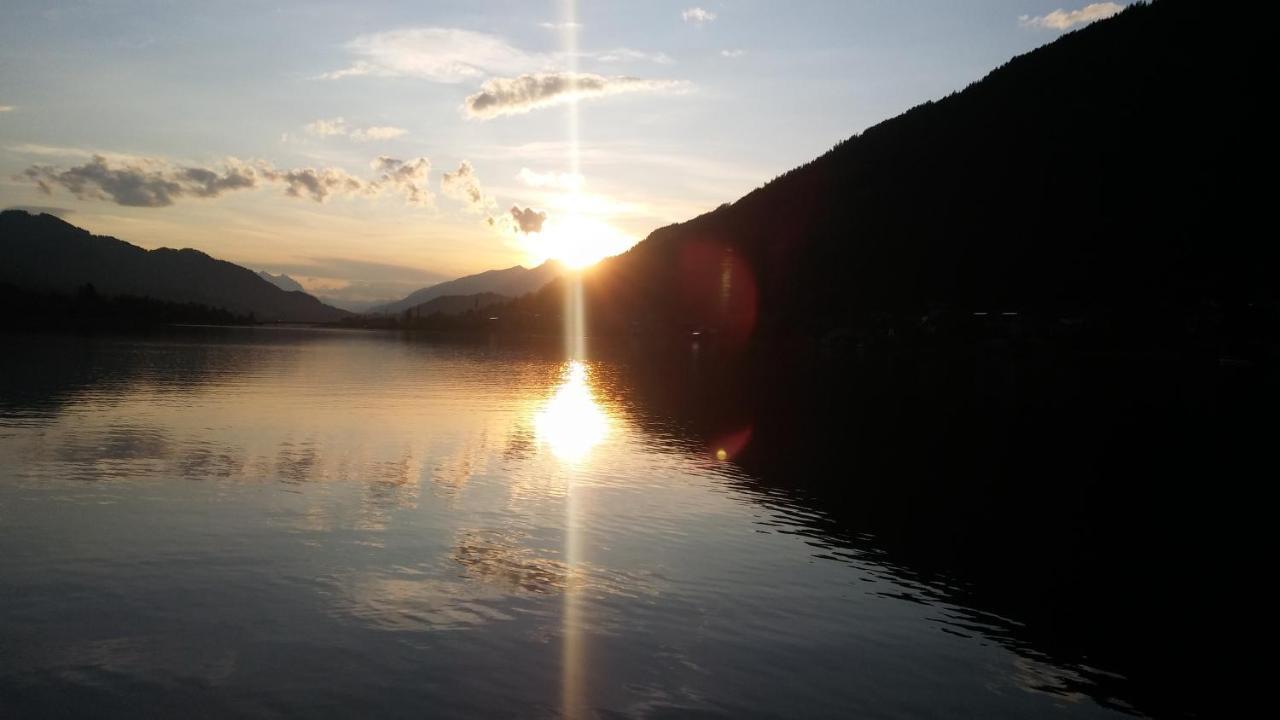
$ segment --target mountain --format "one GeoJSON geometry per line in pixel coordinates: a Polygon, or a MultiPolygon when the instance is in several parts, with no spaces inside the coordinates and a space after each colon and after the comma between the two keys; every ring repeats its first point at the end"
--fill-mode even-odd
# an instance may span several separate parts
{"type": "Polygon", "coordinates": [[[486,292],[467,295],[449,295],[437,297],[408,309],[403,312],[411,318],[425,318],[435,314],[448,315],[457,315],[471,311],[481,311],[501,304],[511,300],[509,296],[486,292]]]}
{"type": "Polygon", "coordinates": [[[370,309],[369,314],[396,314],[439,297],[455,295],[474,295],[480,293],[491,293],[512,297],[517,297],[536,290],[563,274],[563,269],[558,263],[547,261],[537,267],[530,269],[519,266],[498,270],[491,270],[445,282],[418,290],[401,300],[370,309]]]}
{"type": "Polygon", "coordinates": [[[279,288],[288,292],[305,292],[304,288],[295,280],[286,274],[274,275],[266,271],[259,271],[258,275],[265,280],[279,288]]]}
{"type": "Polygon", "coordinates": [[[88,283],[105,296],[130,295],[177,303],[193,303],[223,309],[238,315],[253,315],[258,321],[325,322],[341,319],[349,313],[323,304],[303,292],[281,290],[250,270],[191,249],[176,250],[165,248],[146,250],[113,237],[96,236],[48,214],[32,215],[22,211],[0,212],[0,281],[28,290],[71,294],[88,283]]]}
{"type": "MultiPolygon", "coordinates": [[[[1263,43],[1254,24],[1210,2],[1162,0],[1134,6],[1012,60],[962,91],[921,105],[841,142],[826,154],[703,216],[657,230],[629,251],[599,264],[585,279],[589,318],[596,333],[644,326],[705,328],[750,337],[755,345],[777,335],[823,338],[919,325],[924,316],[1011,312],[1053,319],[1082,316],[1176,331],[1198,312],[1275,306],[1276,243],[1264,240],[1266,198],[1253,166],[1270,134],[1263,129],[1263,43]]],[[[559,306],[561,293],[548,287],[537,302],[522,305],[531,315],[559,306]]]]}

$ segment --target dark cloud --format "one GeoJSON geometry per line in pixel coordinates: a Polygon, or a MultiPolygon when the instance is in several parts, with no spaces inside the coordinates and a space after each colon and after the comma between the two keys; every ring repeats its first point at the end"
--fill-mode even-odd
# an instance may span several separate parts
{"type": "Polygon", "coordinates": [[[329,168],[321,169],[306,168],[289,170],[278,170],[271,168],[263,168],[263,175],[270,181],[284,184],[286,194],[293,197],[308,197],[320,203],[335,194],[375,194],[364,182],[341,170],[329,168]]]}
{"type": "Polygon", "coordinates": [[[231,158],[219,168],[178,166],[161,159],[143,158],[110,159],[95,154],[89,162],[66,169],[45,165],[32,165],[16,177],[34,183],[47,195],[60,187],[81,199],[103,200],[134,207],[167,207],[182,197],[214,198],[228,192],[253,189],[264,183],[282,185],[286,195],[323,202],[334,195],[376,196],[386,191],[401,193],[410,204],[429,205],[433,199],[427,184],[430,162],[422,157],[406,161],[382,156],[372,162],[377,175],[373,180],[362,179],[336,168],[279,169],[265,162],[250,164],[231,158]]]}
{"type": "Polygon", "coordinates": [[[243,166],[229,168],[224,174],[220,175],[216,172],[202,168],[183,168],[180,172],[180,176],[193,195],[200,197],[215,197],[226,191],[245,189],[253,189],[256,185],[256,178],[253,170],[243,166]]]}
{"type": "Polygon", "coordinates": [[[257,184],[254,170],[237,164],[222,173],[200,168],[173,167],[164,162],[150,159],[134,159],[119,161],[114,165],[102,155],[94,155],[90,161],[82,165],[63,170],[50,166],[35,165],[26,169],[21,176],[35,183],[44,193],[51,194],[55,186],[60,186],[81,199],[109,200],[123,206],[146,207],[162,207],[172,205],[175,199],[186,196],[215,197],[225,191],[253,187],[257,184]]]}
{"type": "Polygon", "coordinates": [[[480,92],[465,98],[464,111],[473,118],[488,119],[509,114],[517,114],[562,103],[571,100],[598,97],[629,92],[652,91],[678,87],[680,83],[668,80],[652,80],[623,76],[608,77],[596,74],[559,72],[527,74],[512,78],[493,78],[482,84],[480,92]]]}
{"type": "Polygon", "coordinates": [[[521,209],[519,206],[513,205],[510,209],[510,213],[514,220],[517,228],[522,232],[527,233],[534,233],[541,232],[544,223],[547,218],[547,214],[530,208],[521,209]]]}

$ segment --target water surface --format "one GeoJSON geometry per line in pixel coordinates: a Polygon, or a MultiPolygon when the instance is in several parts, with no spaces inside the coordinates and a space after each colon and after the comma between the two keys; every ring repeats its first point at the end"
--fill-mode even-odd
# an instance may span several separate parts
{"type": "Polygon", "coordinates": [[[565,363],[555,348],[428,342],[390,334],[288,329],[196,329],[152,338],[8,337],[0,394],[0,716],[177,714],[277,716],[928,717],[1090,717],[1122,714],[1125,705],[1093,687],[1094,668],[1062,666],[1013,639],[1016,624],[954,604],[944,587],[921,583],[877,553],[874,537],[853,544],[814,503],[760,486],[723,452],[650,407],[628,382],[627,360],[565,363]]]}

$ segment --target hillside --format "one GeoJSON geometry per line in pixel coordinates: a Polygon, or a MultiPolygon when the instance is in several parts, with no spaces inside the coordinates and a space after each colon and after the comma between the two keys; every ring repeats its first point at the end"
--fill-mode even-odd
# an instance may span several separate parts
{"type": "MultiPolygon", "coordinates": [[[[1246,167],[1262,143],[1259,43],[1250,24],[1208,2],[1161,0],[1134,7],[1014,59],[967,88],[872,127],[729,205],[684,223],[658,229],[627,253],[602,263],[586,277],[589,316],[595,332],[699,326],[743,337],[800,336],[822,338],[889,325],[918,325],[924,316],[1006,311],[1052,320],[1080,316],[1179,329],[1194,314],[1274,306],[1276,250],[1252,228],[1265,204],[1246,167]]],[[[562,293],[548,287],[537,302],[521,306],[531,315],[554,311],[562,293]]]]}
{"type": "Polygon", "coordinates": [[[226,310],[237,315],[252,315],[257,321],[326,322],[337,320],[349,313],[323,304],[308,294],[281,290],[252,271],[192,249],[177,250],[162,248],[148,251],[112,237],[94,235],[48,214],[32,215],[22,211],[0,212],[0,281],[27,290],[69,294],[88,284],[105,296],[129,295],[179,303],[193,303],[226,310]]]}
{"type": "Polygon", "coordinates": [[[370,309],[368,314],[396,314],[440,297],[473,295],[480,293],[490,293],[511,297],[518,297],[537,290],[561,275],[563,271],[559,264],[549,261],[532,269],[516,266],[504,269],[487,271],[463,277],[421,289],[396,302],[370,309]]]}
{"type": "Polygon", "coordinates": [[[438,313],[444,315],[456,315],[472,311],[479,311],[499,305],[510,300],[509,296],[486,292],[469,295],[449,295],[438,297],[408,309],[404,313],[410,319],[425,318],[438,313]]]}

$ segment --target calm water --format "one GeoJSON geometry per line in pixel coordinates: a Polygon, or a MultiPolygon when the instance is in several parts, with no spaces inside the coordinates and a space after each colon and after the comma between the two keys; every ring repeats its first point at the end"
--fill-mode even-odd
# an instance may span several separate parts
{"type": "Polygon", "coordinates": [[[428,716],[1019,717],[1119,715],[1117,705],[1089,688],[1090,668],[1060,667],[1010,639],[1010,624],[948,602],[945,589],[920,584],[882,559],[873,542],[843,542],[828,517],[783,492],[768,491],[684,432],[681,420],[649,412],[628,385],[624,361],[566,365],[553,350],[432,343],[383,334],[298,330],[209,330],[156,339],[4,338],[0,409],[0,712],[4,716],[177,714],[275,716],[428,716]]]}

